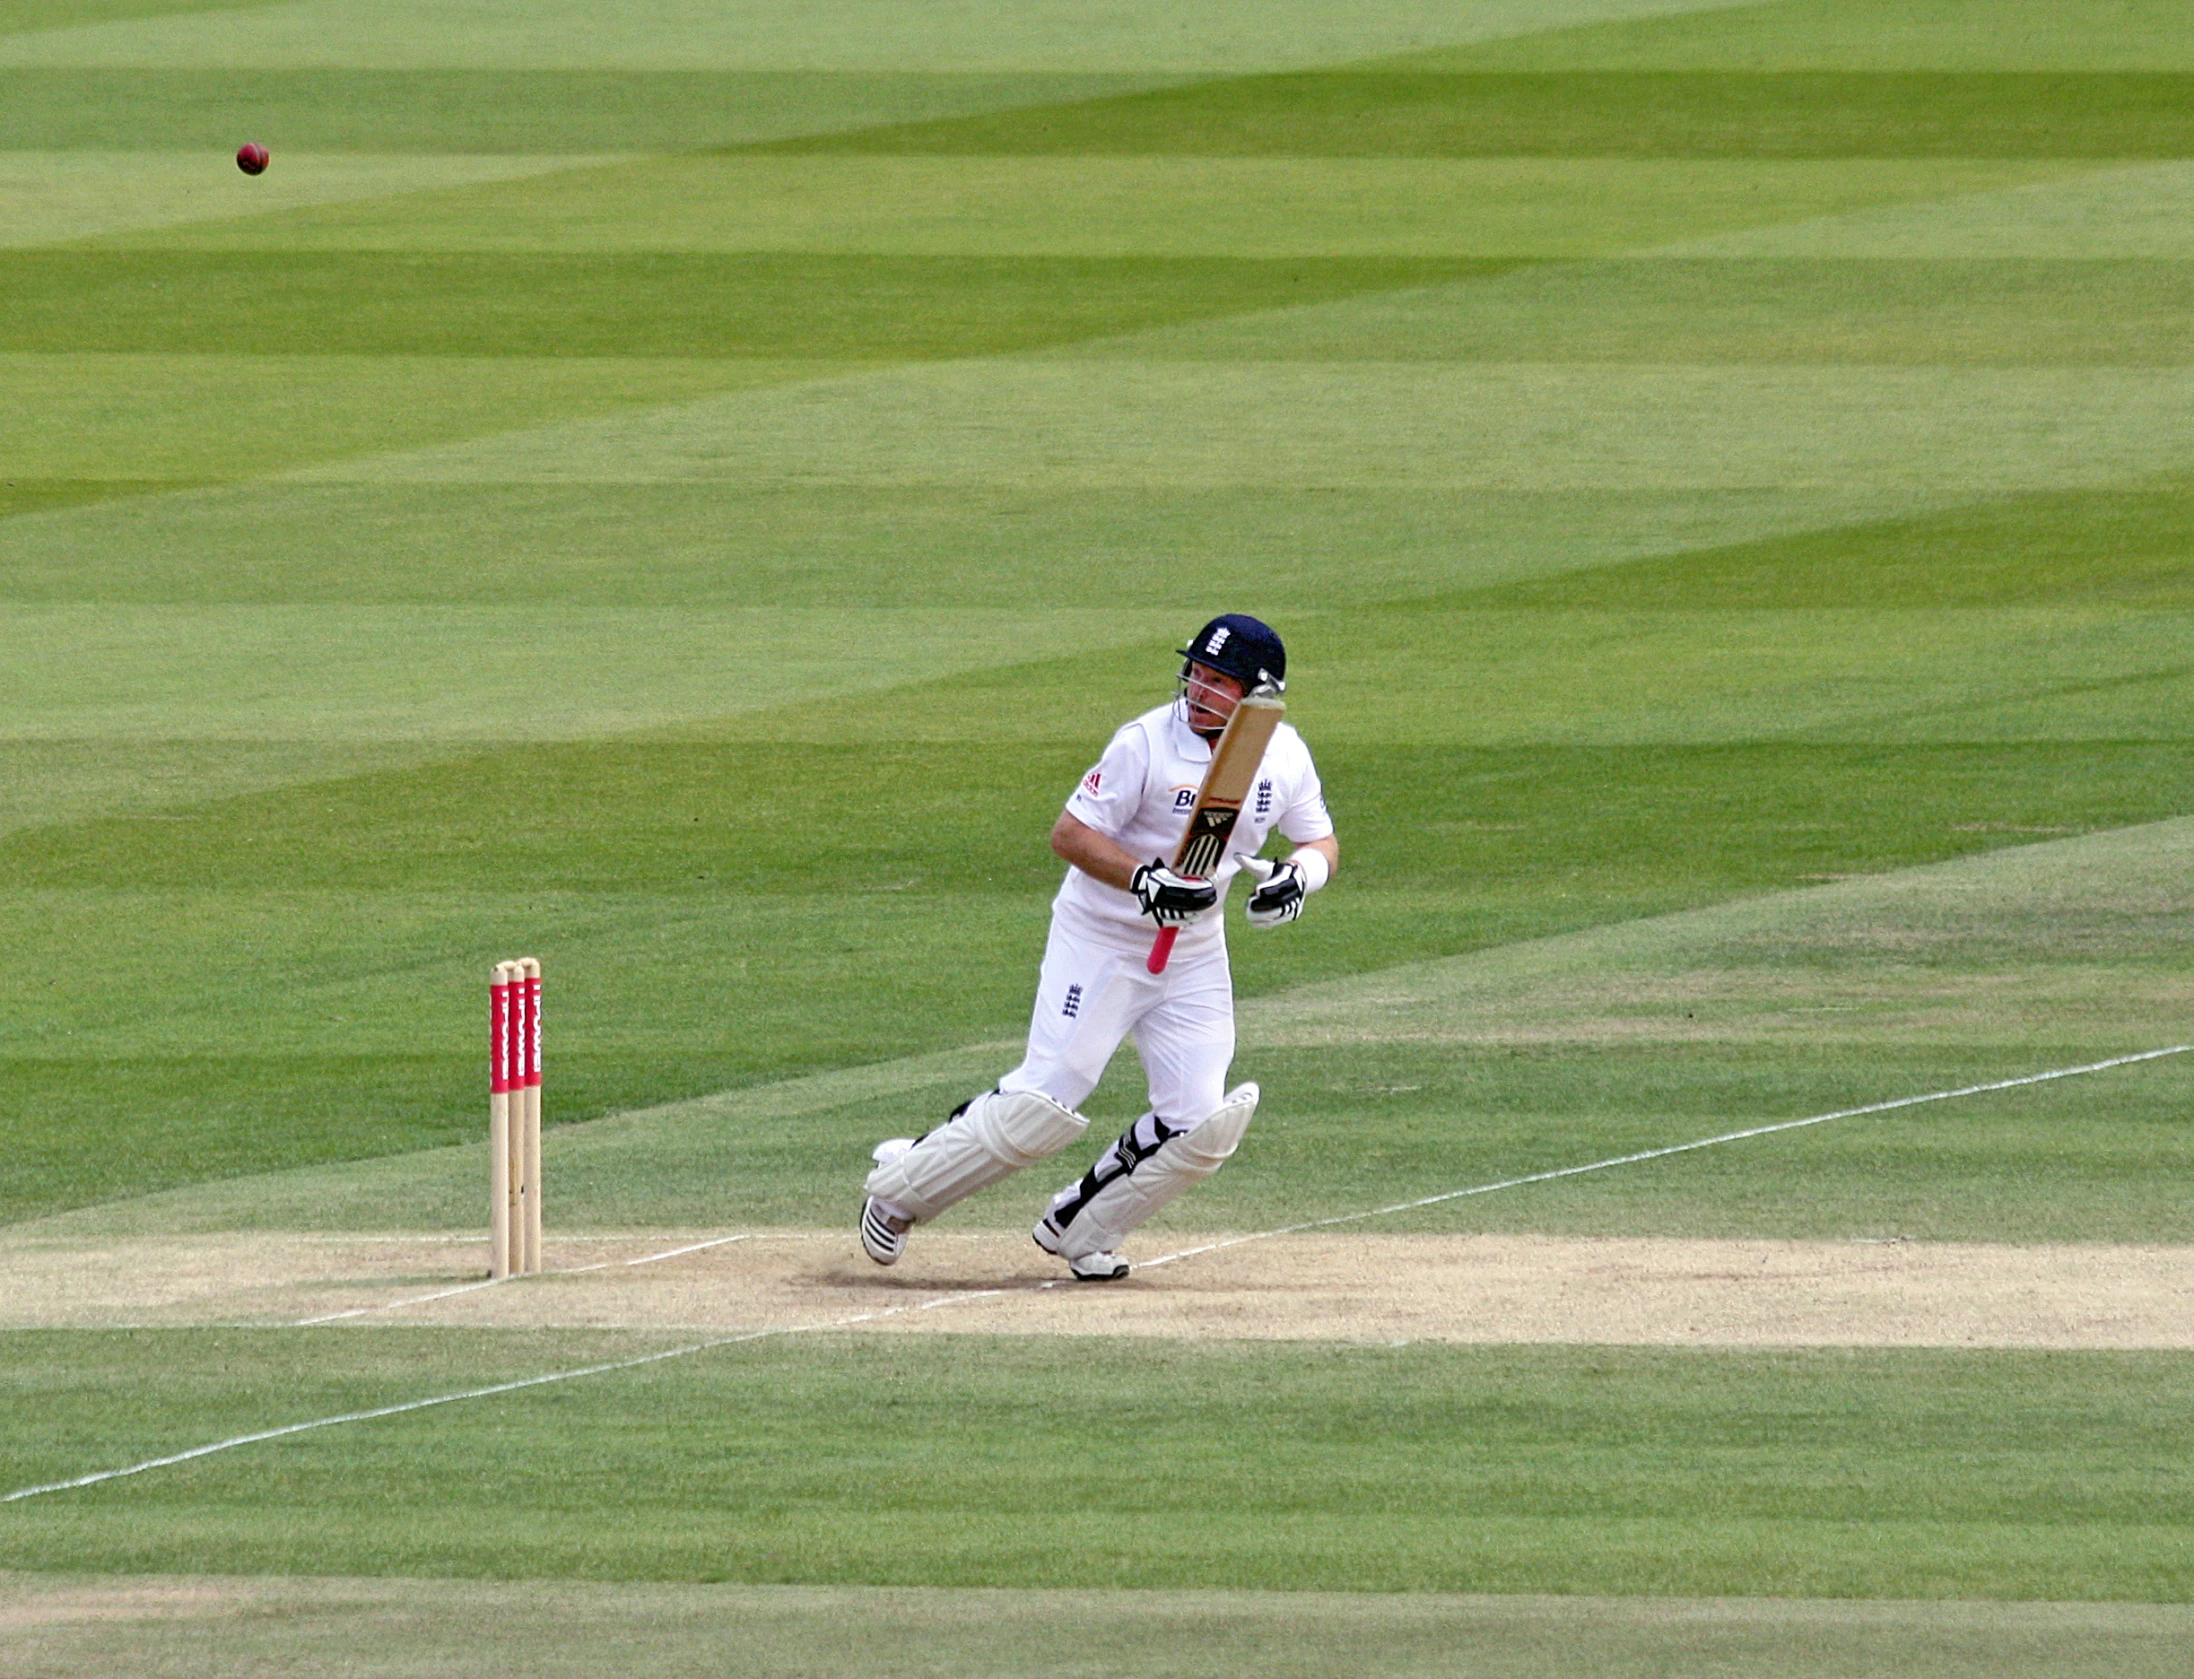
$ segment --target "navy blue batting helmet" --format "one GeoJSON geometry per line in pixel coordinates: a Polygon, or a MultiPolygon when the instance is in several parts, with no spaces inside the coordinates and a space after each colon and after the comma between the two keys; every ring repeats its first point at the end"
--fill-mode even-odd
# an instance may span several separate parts
{"type": "Polygon", "coordinates": [[[1215,669],[1241,682],[1246,693],[1266,688],[1275,693],[1285,689],[1286,654],[1280,636],[1269,626],[1256,618],[1240,614],[1226,614],[1209,621],[1180,652],[1186,661],[1215,669]]]}

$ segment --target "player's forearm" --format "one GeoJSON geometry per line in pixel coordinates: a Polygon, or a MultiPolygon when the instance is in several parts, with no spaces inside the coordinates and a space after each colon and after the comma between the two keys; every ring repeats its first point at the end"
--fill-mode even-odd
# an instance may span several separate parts
{"type": "Polygon", "coordinates": [[[1051,834],[1051,846],[1056,854],[1071,865],[1101,882],[1122,891],[1129,890],[1135,872],[1142,862],[1107,836],[1088,826],[1069,813],[1062,813],[1051,834]]]}
{"type": "Polygon", "coordinates": [[[1327,863],[1329,880],[1338,870],[1339,846],[1335,836],[1328,836],[1323,838],[1307,842],[1295,849],[1316,851],[1324,857],[1327,863]]]}

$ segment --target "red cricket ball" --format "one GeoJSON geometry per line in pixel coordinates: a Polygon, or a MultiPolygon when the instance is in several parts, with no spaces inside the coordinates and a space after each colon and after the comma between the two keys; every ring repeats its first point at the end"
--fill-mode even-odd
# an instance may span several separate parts
{"type": "Polygon", "coordinates": [[[236,155],[237,166],[244,173],[255,176],[263,172],[268,166],[270,155],[265,147],[255,143],[247,143],[239,149],[236,155]]]}

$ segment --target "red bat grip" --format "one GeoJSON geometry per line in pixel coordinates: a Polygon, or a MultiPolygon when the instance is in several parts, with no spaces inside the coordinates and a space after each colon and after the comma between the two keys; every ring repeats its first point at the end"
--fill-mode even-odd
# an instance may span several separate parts
{"type": "Polygon", "coordinates": [[[1147,970],[1154,975],[1164,972],[1179,931],[1179,925],[1167,925],[1158,931],[1146,962],[1147,970]]]}

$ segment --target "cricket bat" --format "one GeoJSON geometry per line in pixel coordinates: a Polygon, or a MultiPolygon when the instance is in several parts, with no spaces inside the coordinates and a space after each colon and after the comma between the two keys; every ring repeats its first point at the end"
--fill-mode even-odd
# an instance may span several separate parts
{"type": "MultiPolygon", "coordinates": [[[[1285,702],[1273,696],[1251,695],[1239,701],[1218,741],[1172,865],[1176,872],[1196,880],[1210,879],[1217,870],[1276,727],[1285,715],[1285,702]]],[[[1159,929],[1145,966],[1153,975],[1164,972],[1179,931],[1178,924],[1159,929]]]]}

